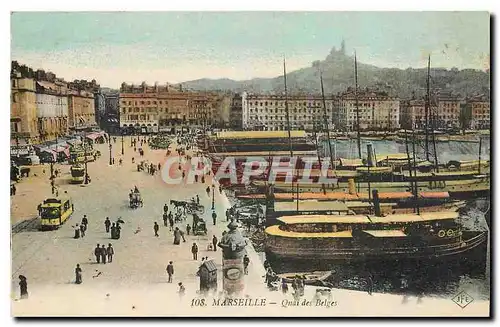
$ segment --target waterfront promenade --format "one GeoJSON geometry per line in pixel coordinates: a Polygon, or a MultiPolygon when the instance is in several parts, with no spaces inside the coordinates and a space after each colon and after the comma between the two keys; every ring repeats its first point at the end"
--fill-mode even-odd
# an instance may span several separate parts
{"type": "MultiPolygon", "coordinates": [[[[36,207],[41,200],[51,196],[48,178],[50,168],[46,165],[46,173],[20,181],[16,196],[11,197],[13,230],[11,243],[12,259],[12,314],[16,316],[90,315],[109,316],[125,315],[142,316],[257,316],[290,316],[415,315],[424,312],[428,315],[487,315],[489,302],[475,301],[463,310],[449,299],[424,298],[420,304],[412,297],[403,305],[401,296],[337,290],[333,290],[335,304],[329,307],[303,304],[289,305],[282,301],[292,301],[291,293],[269,292],[264,285],[264,269],[251,245],[246,247],[251,261],[248,274],[245,278],[246,289],[242,297],[266,299],[266,306],[225,307],[214,306],[210,299],[205,306],[192,306],[193,299],[198,298],[199,281],[196,273],[202,257],[213,259],[217,265],[219,290],[222,289],[222,257],[220,249],[216,252],[206,250],[214,234],[220,240],[222,231],[226,229],[225,212],[229,205],[228,199],[215,188],[215,207],[218,217],[217,225],[213,226],[211,216],[211,197],[204,190],[212,182],[208,177],[206,183],[167,185],[158,173],[154,176],[138,171],[130,159],[147,160],[156,165],[165,161],[166,150],[151,150],[145,144],[145,157],[140,159],[138,152],[134,152],[128,136],[124,143],[125,156],[121,156],[120,137],[113,145],[114,165],[110,165],[108,144],[97,145],[103,156],[87,166],[92,182],[88,185],[70,185],[69,165],[58,165],[62,172],[57,181],[60,195],[67,195],[74,201],[75,212],[69,221],[58,230],[46,232],[36,231],[36,207]],[[186,242],[173,246],[173,236],[162,220],[163,206],[166,202],[171,210],[170,200],[188,200],[198,194],[204,207],[208,231],[206,236],[186,236],[186,242]],[[93,251],[97,243],[114,246],[115,254],[112,263],[96,264],[93,251]],[[105,231],[104,220],[107,216],[115,222],[119,217],[123,220],[121,238],[113,241],[105,231]],[[128,207],[128,194],[134,186],[138,186],[144,201],[144,207],[133,210],[128,207]],[[85,213],[90,223],[85,238],[74,239],[72,226],[80,222],[85,213]],[[29,299],[19,300],[19,289],[17,276],[22,274],[28,278],[29,299]],[[173,260],[175,269],[173,283],[167,283],[166,265],[173,260]],[[76,286],[74,270],[78,262],[83,270],[83,283],[76,286]],[[191,258],[191,244],[197,242],[200,251],[197,262],[191,258]],[[186,294],[181,298],[177,292],[179,281],[186,286],[186,294]],[[159,237],[154,237],[153,224],[156,220],[160,226],[159,237]],[[123,158],[123,165],[119,165],[119,158],[123,158]],[[29,224],[23,219],[33,219],[29,224]]],[[[312,300],[315,289],[307,287],[304,299],[312,300]]],[[[185,223],[192,224],[192,218],[189,214],[187,222],[175,225],[185,230],[185,223]]]]}

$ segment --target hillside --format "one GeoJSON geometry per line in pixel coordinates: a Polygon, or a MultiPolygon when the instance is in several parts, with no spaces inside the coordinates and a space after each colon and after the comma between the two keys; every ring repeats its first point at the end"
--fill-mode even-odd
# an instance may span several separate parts
{"type": "MultiPolygon", "coordinates": [[[[318,67],[323,73],[325,93],[335,93],[343,91],[349,86],[354,86],[354,58],[334,49],[323,61],[316,61],[309,67],[287,73],[287,83],[290,92],[320,93],[320,88],[318,67]]],[[[413,92],[419,97],[425,91],[427,68],[412,69],[382,68],[358,62],[358,82],[360,88],[369,87],[376,87],[387,91],[392,95],[396,95],[402,98],[411,97],[413,92]]],[[[469,69],[462,70],[454,69],[448,70],[440,68],[431,68],[431,85],[434,91],[440,89],[449,91],[462,96],[481,93],[489,93],[490,85],[490,74],[484,71],[469,69]]],[[[284,90],[283,75],[273,78],[258,78],[242,81],[236,81],[229,79],[202,79],[184,82],[182,84],[184,88],[196,90],[220,90],[238,92],[244,91],[257,93],[280,92],[284,90]]]]}

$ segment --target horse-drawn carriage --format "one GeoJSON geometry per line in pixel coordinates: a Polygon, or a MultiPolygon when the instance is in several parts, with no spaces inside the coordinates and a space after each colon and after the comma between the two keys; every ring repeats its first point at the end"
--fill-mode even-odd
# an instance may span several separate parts
{"type": "Polygon", "coordinates": [[[143,201],[140,193],[138,192],[133,192],[129,194],[129,202],[130,208],[134,209],[139,207],[139,206],[143,207],[143,201]]]}
{"type": "Polygon", "coordinates": [[[176,209],[181,208],[184,212],[186,214],[202,214],[206,211],[205,210],[204,206],[193,201],[189,202],[187,201],[183,201],[171,200],[170,203],[175,206],[176,209]]]}
{"type": "Polygon", "coordinates": [[[193,235],[207,235],[207,233],[206,222],[196,214],[193,214],[193,220],[192,229],[193,235]]]}
{"type": "Polygon", "coordinates": [[[138,172],[143,171],[145,170],[146,166],[147,166],[145,161],[141,161],[138,165],[137,163],[137,170],[138,172]]]}

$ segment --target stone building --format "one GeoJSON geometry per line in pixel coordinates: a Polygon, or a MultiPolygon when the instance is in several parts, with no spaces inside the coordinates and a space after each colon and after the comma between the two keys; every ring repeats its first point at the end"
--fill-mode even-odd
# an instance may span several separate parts
{"type": "Polygon", "coordinates": [[[68,134],[69,121],[68,108],[68,93],[67,84],[62,81],[49,82],[47,81],[36,81],[36,99],[38,126],[41,141],[51,140],[64,135],[68,134]]]}
{"type": "Polygon", "coordinates": [[[434,128],[442,130],[452,128],[460,128],[460,122],[461,108],[460,104],[461,102],[459,97],[454,95],[450,92],[439,92],[437,95],[431,96],[437,104],[437,111],[432,113],[434,115],[431,119],[431,125],[432,123],[432,118],[434,118],[434,128]]]}
{"type": "MultiPolygon", "coordinates": [[[[410,129],[425,129],[425,99],[412,99],[410,100],[402,100],[400,107],[400,122],[401,128],[410,129]]],[[[435,104],[431,104],[429,112],[429,118],[431,121],[431,114],[437,112],[437,108],[435,104]]]]}
{"type": "MultiPolygon", "coordinates": [[[[254,130],[267,130],[271,131],[288,130],[285,106],[285,98],[284,94],[277,95],[255,94],[248,94],[245,92],[242,96],[242,125],[243,129],[254,130]]],[[[324,125],[324,113],[322,97],[317,95],[308,95],[294,94],[287,97],[289,113],[290,126],[292,130],[312,130],[316,127],[318,129],[322,129],[324,125]]],[[[334,127],[333,120],[334,97],[330,97],[325,98],[327,113],[327,118],[330,128],[334,127]]]]}
{"type": "Polygon", "coordinates": [[[68,105],[69,123],[69,127],[74,130],[78,130],[87,129],[96,126],[94,94],[86,90],[78,90],[72,89],[68,91],[68,105]]]}
{"type": "MultiPolygon", "coordinates": [[[[359,128],[362,130],[388,130],[399,129],[400,125],[399,121],[400,111],[400,100],[396,97],[389,96],[387,92],[365,89],[359,89],[357,95],[359,111],[359,128]]],[[[354,88],[349,87],[347,90],[339,95],[338,104],[338,115],[335,116],[338,129],[351,131],[356,129],[357,125],[357,116],[356,97],[354,88]]]]}
{"type": "Polygon", "coordinates": [[[38,128],[36,97],[36,81],[32,78],[23,78],[20,73],[16,73],[11,76],[11,107],[10,116],[11,136],[17,140],[22,139],[31,143],[38,143],[40,135],[38,128]]]}
{"type": "Polygon", "coordinates": [[[236,130],[240,130],[243,128],[242,113],[242,95],[240,94],[236,94],[231,97],[231,101],[229,123],[229,127],[232,129],[236,130]]]}
{"type": "Polygon", "coordinates": [[[490,114],[490,99],[489,95],[476,95],[466,99],[465,108],[465,116],[467,120],[466,125],[468,128],[475,129],[490,129],[491,125],[490,114]]]}
{"type": "Polygon", "coordinates": [[[157,83],[151,87],[144,82],[139,86],[122,83],[120,90],[119,102],[120,112],[120,127],[130,132],[135,132],[152,133],[160,131],[169,131],[173,128],[181,126],[188,127],[199,127],[214,126],[220,124],[223,119],[221,112],[224,105],[228,106],[228,102],[223,96],[215,94],[196,92],[189,92],[182,89],[182,86],[176,88],[168,84],[162,86],[157,83]]]}

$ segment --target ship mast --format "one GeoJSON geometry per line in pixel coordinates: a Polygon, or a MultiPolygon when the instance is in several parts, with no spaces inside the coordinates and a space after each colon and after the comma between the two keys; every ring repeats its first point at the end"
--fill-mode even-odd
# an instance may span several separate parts
{"type": "Polygon", "coordinates": [[[425,146],[426,160],[430,162],[429,153],[429,119],[430,101],[429,97],[430,93],[430,54],[428,58],[427,77],[426,91],[425,112],[425,146]]]}
{"type": "MultiPolygon", "coordinates": [[[[327,113],[325,96],[324,91],[324,87],[323,83],[322,74],[320,70],[320,80],[322,96],[323,108],[323,116],[325,127],[326,134],[329,147],[329,151],[331,168],[333,171],[334,167],[333,154],[331,141],[330,138],[330,134],[329,130],[327,113]]],[[[327,172],[327,176],[326,176],[328,179],[328,169],[327,172]]]]}
{"type": "Polygon", "coordinates": [[[293,148],[292,144],[291,133],[290,120],[288,103],[287,90],[286,68],[286,60],[284,57],[283,63],[284,77],[284,81],[285,101],[285,106],[286,116],[288,135],[290,151],[290,160],[292,160],[293,154],[293,148]]]}
{"type": "Polygon", "coordinates": [[[420,215],[420,209],[418,201],[418,187],[416,175],[416,168],[415,170],[416,164],[416,158],[415,139],[415,131],[413,130],[412,148],[413,152],[413,167],[410,167],[410,169],[415,169],[414,172],[415,179],[414,182],[414,194],[416,202],[415,202],[417,214],[420,215]]]}
{"type": "Polygon", "coordinates": [[[357,64],[357,60],[356,51],[355,54],[355,96],[356,114],[356,118],[357,124],[356,122],[357,132],[357,139],[358,153],[359,159],[362,159],[361,146],[360,125],[359,109],[358,94],[358,81],[357,64]]]}
{"type": "MultiPolygon", "coordinates": [[[[435,134],[435,127],[436,117],[437,113],[435,112],[433,113],[432,114],[432,126],[431,124],[432,132],[432,136],[433,148],[436,172],[439,172],[438,160],[438,156],[437,152],[435,134]]],[[[430,56],[429,54],[428,67],[427,90],[427,99],[428,103],[427,105],[430,111],[431,104],[430,106],[430,56]]]]}
{"type": "MultiPolygon", "coordinates": [[[[293,158],[293,148],[291,134],[291,130],[290,119],[288,103],[286,75],[286,59],[284,58],[283,62],[284,80],[285,102],[285,106],[287,125],[289,143],[290,151],[290,162],[292,162],[293,158]]],[[[297,193],[297,213],[299,210],[299,190],[298,179],[297,181],[297,185],[296,189],[297,193]]],[[[296,174],[295,167],[294,168],[294,173],[292,179],[292,194],[293,192],[293,178],[294,180],[296,174]]]]}

